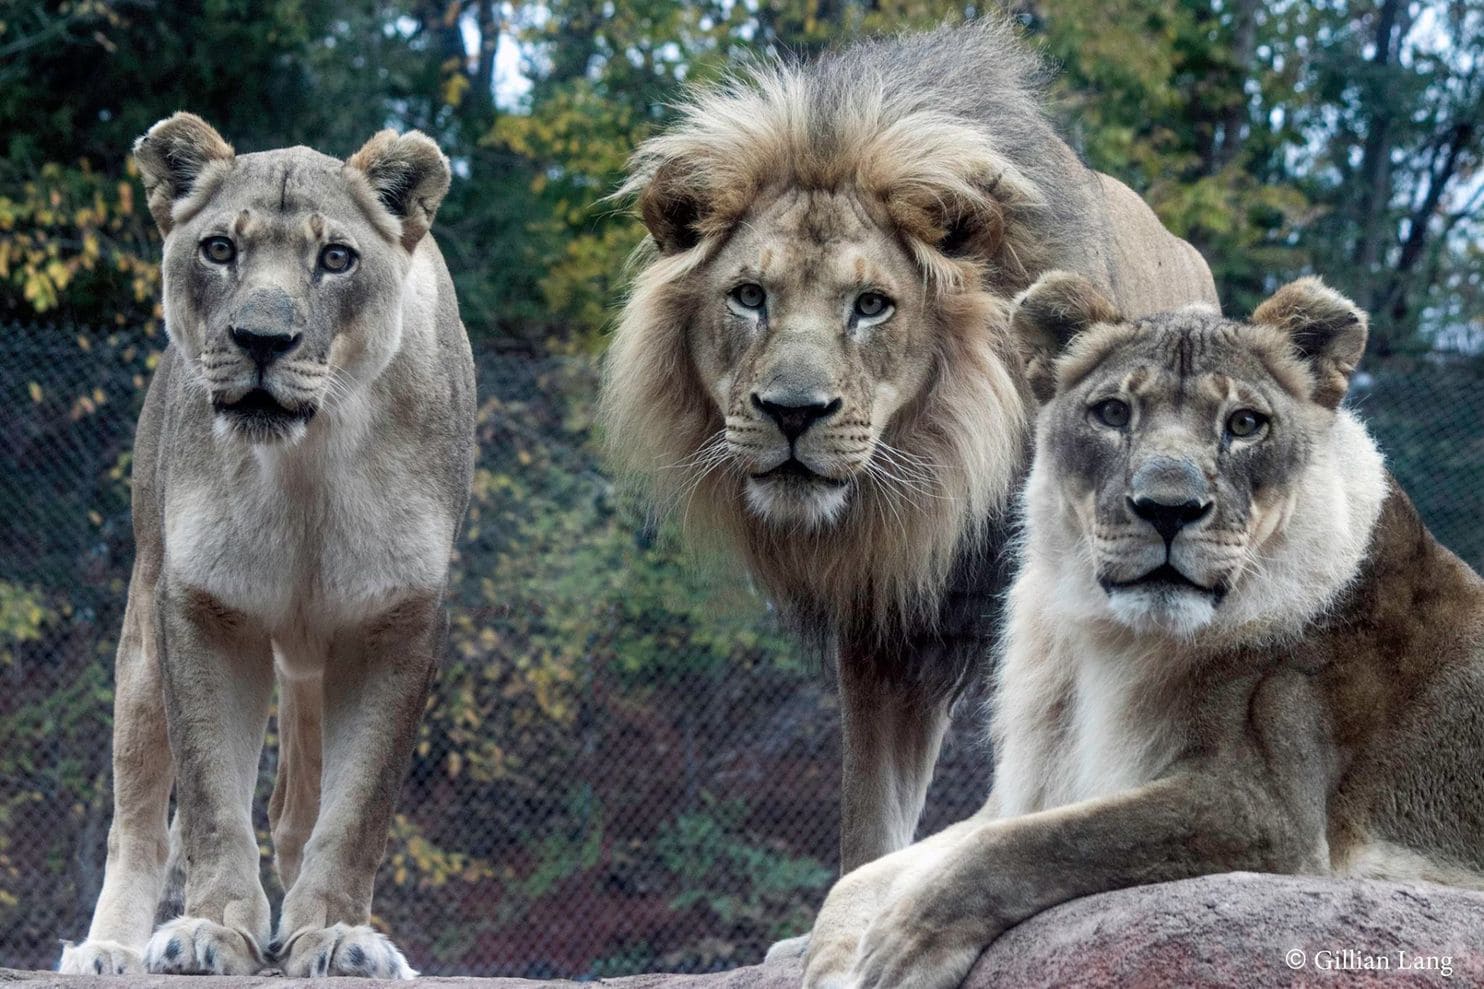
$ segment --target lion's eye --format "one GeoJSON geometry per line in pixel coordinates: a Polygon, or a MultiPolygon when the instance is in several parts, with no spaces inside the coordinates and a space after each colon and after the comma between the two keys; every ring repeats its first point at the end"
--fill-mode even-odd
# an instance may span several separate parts
{"type": "Polygon", "coordinates": [[[324,270],[337,273],[347,271],[354,263],[357,256],[355,251],[346,245],[338,244],[330,244],[323,248],[319,257],[319,264],[324,270]]]}
{"type": "Polygon", "coordinates": [[[1125,428],[1131,420],[1131,409],[1128,403],[1119,399],[1108,399],[1098,403],[1092,407],[1091,411],[1093,415],[1100,423],[1111,428],[1120,429],[1125,428]]]}
{"type": "Polygon", "coordinates": [[[1268,417],[1254,410],[1245,408],[1237,410],[1230,415],[1227,421],[1227,430],[1232,436],[1240,438],[1250,437],[1259,433],[1268,422],[1268,417]]]}
{"type": "Polygon", "coordinates": [[[880,316],[892,309],[892,302],[884,295],[877,292],[865,292],[858,296],[855,302],[854,309],[855,315],[862,318],[872,318],[880,316]]]}
{"type": "Polygon", "coordinates": [[[743,308],[751,310],[759,310],[763,307],[766,300],[766,292],[761,286],[754,283],[745,283],[734,288],[730,296],[743,308]]]}
{"type": "Polygon", "coordinates": [[[200,246],[202,254],[207,260],[217,264],[228,264],[235,258],[236,252],[235,246],[231,240],[222,236],[213,236],[203,240],[200,246]]]}

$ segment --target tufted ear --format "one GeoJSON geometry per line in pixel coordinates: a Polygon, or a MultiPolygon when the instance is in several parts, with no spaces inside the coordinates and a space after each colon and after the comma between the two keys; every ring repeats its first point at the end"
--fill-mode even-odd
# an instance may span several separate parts
{"type": "Polygon", "coordinates": [[[894,222],[906,235],[951,257],[968,257],[987,261],[995,256],[1004,237],[1005,223],[1004,210],[991,189],[986,186],[979,195],[958,195],[924,184],[907,184],[887,194],[885,205],[894,222]]]}
{"type": "Polygon", "coordinates": [[[1300,358],[1311,367],[1315,380],[1314,401],[1330,408],[1336,408],[1347,393],[1351,377],[1364,352],[1368,334],[1367,315],[1350,300],[1327,286],[1317,277],[1309,276],[1285,285],[1253,312],[1250,322],[1274,326],[1287,334],[1300,358]]]}
{"type": "Polygon", "coordinates": [[[346,167],[364,176],[380,204],[401,223],[401,243],[411,252],[430,228],[439,206],[450,186],[451,172],[448,161],[434,141],[417,130],[400,136],[394,130],[384,130],[375,135],[347,160],[346,167]]]}
{"type": "Polygon", "coordinates": [[[1038,399],[1045,402],[1054,395],[1056,386],[1055,362],[1077,335],[1095,324],[1121,322],[1123,317],[1101,288],[1083,276],[1063,271],[1053,271],[1045,274],[1016,298],[1011,316],[1012,332],[1020,344],[1027,361],[1027,376],[1038,399]]]}
{"type": "Polygon", "coordinates": [[[204,172],[217,162],[230,163],[235,157],[234,149],[208,124],[194,113],[178,112],[154,125],[134,143],[133,152],[146,192],[148,207],[162,233],[167,235],[174,224],[174,205],[197,189],[204,172]]]}
{"type": "Polygon", "coordinates": [[[638,208],[643,222],[663,254],[677,254],[695,247],[702,237],[700,226],[705,214],[706,190],[694,177],[692,169],[679,159],[671,159],[660,165],[638,196],[638,208]]]}

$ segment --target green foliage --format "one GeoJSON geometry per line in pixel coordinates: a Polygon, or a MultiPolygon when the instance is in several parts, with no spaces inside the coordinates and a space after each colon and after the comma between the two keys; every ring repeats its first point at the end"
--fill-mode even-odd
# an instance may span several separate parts
{"type": "Polygon", "coordinates": [[[46,625],[54,616],[54,612],[46,605],[44,597],[19,586],[0,580],[0,665],[11,665],[14,661],[13,644],[39,640],[46,625]]]}
{"type": "Polygon", "coordinates": [[[738,834],[738,824],[745,818],[746,808],[735,802],[723,804],[710,800],[704,812],[681,815],[656,841],[655,848],[662,865],[687,886],[670,901],[673,908],[682,912],[702,905],[723,925],[754,923],[777,939],[807,930],[811,911],[804,907],[800,896],[824,890],[835,878],[834,870],[811,858],[796,858],[751,843],[738,834]]]}

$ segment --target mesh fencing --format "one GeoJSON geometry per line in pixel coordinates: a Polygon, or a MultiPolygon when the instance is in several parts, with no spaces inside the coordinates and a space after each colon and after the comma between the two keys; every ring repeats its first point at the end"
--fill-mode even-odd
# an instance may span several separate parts
{"type": "MultiPolygon", "coordinates": [[[[402,795],[376,897],[376,917],[425,973],[553,978],[719,969],[757,961],[771,941],[805,931],[834,874],[838,787],[838,715],[828,681],[780,630],[765,603],[733,568],[699,566],[618,494],[600,465],[590,423],[598,376],[591,359],[504,353],[487,346],[476,350],[480,388],[479,460],[470,512],[454,563],[450,601],[451,639],[402,795]]],[[[127,487],[129,441],[159,341],[42,327],[0,327],[0,966],[50,967],[59,937],[83,937],[102,878],[108,820],[112,661],[133,553],[127,487]]],[[[1435,356],[1371,368],[1358,379],[1353,401],[1372,424],[1397,473],[1440,538],[1477,567],[1484,556],[1484,359],[1435,356]]],[[[930,795],[924,829],[935,829],[978,808],[989,778],[971,710],[959,717],[930,795]]],[[[275,766],[271,724],[256,811],[266,882],[275,901],[265,804],[275,766]]]]}

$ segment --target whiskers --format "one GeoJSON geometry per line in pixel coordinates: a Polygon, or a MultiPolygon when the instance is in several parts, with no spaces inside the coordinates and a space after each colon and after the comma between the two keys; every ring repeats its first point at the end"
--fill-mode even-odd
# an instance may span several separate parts
{"type": "Polygon", "coordinates": [[[661,471],[673,477],[678,483],[666,483],[670,492],[663,507],[666,514],[680,509],[682,529],[687,524],[690,507],[697,492],[707,479],[718,472],[740,474],[741,470],[731,455],[725,429],[720,429],[707,438],[692,455],[674,463],[662,466],[661,471]]]}
{"type": "Polygon", "coordinates": [[[333,366],[327,366],[327,373],[324,378],[324,405],[327,410],[333,410],[338,409],[349,403],[353,397],[355,385],[348,375],[343,369],[333,366]]]}
{"type": "Polygon", "coordinates": [[[898,448],[881,438],[863,466],[863,477],[879,496],[875,500],[875,510],[882,522],[895,528],[904,541],[910,539],[909,517],[921,517],[928,501],[954,501],[953,497],[947,493],[942,482],[941,467],[921,457],[898,448]]]}

